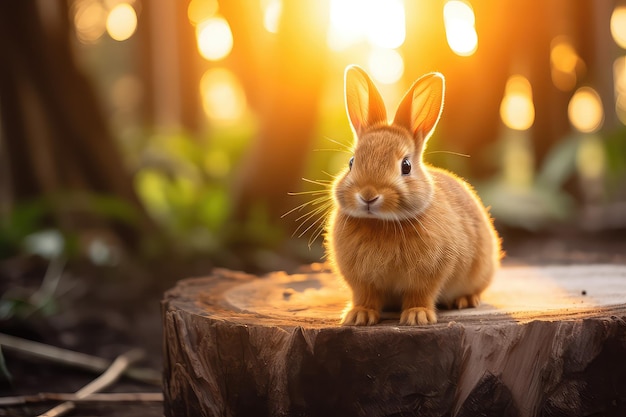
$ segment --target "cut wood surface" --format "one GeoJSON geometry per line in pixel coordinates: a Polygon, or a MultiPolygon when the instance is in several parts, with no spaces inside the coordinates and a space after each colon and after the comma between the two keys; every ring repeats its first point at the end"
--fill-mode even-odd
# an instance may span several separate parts
{"type": "Polygon", "coordinates": [[[416,327],[398,326],[399,312],[384,313],[381,324],[371,327],[342,327],[337,324],[351,294],[340,279],[315,263],[300,274],[273,273],[261,278],[227,270],[217,270],[209,277],[184,280],[166,294],[163,304],[165,368],[164,381],[165,412],[167,416],[447,416],[626,415],[626,266],[612,265],[507,267],[500,270],[476,309],[438,311],[439,324],[416,327]]]}

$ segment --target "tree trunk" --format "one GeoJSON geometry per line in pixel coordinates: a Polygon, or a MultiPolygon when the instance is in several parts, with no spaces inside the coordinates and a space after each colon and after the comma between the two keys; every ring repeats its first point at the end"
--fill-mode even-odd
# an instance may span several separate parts
{"type": "Polygon", "coordinates": [[[626,267],[605,265],[555,267],[509,267],[501,270],[483,296],[483,305],[474,309],[439,312],[439,324],[419,327],[398,327],[398,312],[385,313],[381,324],[367,328],[336,325],[350,293],[335,276],[315,265],[299,274],[274,273],[262,278],[217,269],[211,277],[184,280],[167,293],[163,302],[165,415],[170,416],[357,416],[386,415],[455,416],[623,415],[626,411],[626,364],[622,359],[626,351],[626,267]]]}
{"type": "MultiPolygon", "coordinates": [[[[0,114],[4,163],[8,166],[8,178],[3,186],[9,189],[8,194],[15,203],[42,197],[49,199],[54,207],[57,222],[64,228],[71,230],[102,223],[103,219],[88,213],[67,213],[68,200],[54,201],[66,193],[82,193],[104,195],[117,198],[134,208],[139,218],[138,226],[152,227],[133,189],[131,179],[123,166],[123,160],[116,146],[92,86],[76,64],[71,46],[71,25],[66,1],[57,1],[47,6],[45,17],[34,0],[0,2],[0,54],[3,62],[0,66],[0,114]]],[[[136,237],[136,230],[125,223],[113,222],[113,226],[126,241],[132,243],[136,237]]]]}
{"type": "Polygon", "coordinates": [[[259,131],[238,168],[238,175],[233,188],[234,216],[239,221],[247,219],[251,213],[262,207],[272,219],[277,219],[291,207],[288,193],[299,189],[302,173],[310,152],[318,113],[317,109],[325,75],[327,18],[320,18],[328,14],[320,10],[320,2],[316,0],[308,0],[296,2],[284,2],[280,26],[276,38],[262,45],[267,47],[261,55],[258,51],[262,34],[245,28],[252,16],[240,10],[250,7],[249,2],[224,2],[223,12],[233,26],[235,40],[233,63],[240,65],[233,68],[240,75],[247,93],[259,117],[259,131]]]}
{"type": "Polygon", "coordinates": [[[202,63],[197,51],[195,29],[189,21],[187,12],[189,1],[152,0],[141,3],[141,18],[138,22],[137,33],[142,46],[139,51],[139,67],[144,84],[143,123],[147,126],[168,131],[181,129],[196,135],[204,126],[204,116],[200,104],[199,91],[202,63]]]}

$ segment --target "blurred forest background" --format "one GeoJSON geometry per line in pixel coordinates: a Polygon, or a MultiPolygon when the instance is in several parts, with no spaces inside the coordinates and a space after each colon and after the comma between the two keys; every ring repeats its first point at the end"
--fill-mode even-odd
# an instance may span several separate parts
{"type": "MultiPolygon", "coordinates": [[[[347,64],[359,64],[371,74],[391,110],[411,83],[425,72],[441,71],[448,82],[442,120],[426,151],[426,160],[464,176],[474,185],[495,218],[511,262],[626,262],[626,0],[87,0],[0,0],[0,332],[111,359],[135,346],[146,350],[148,366],[161,370],[161,323],[158,302],[177,279],[208,274],[215,265],[252,272],[297,269],[300,264],[323,260],[322,238],[315,234],[324,217],[310,192],[328,193],[328,182],[349,162],[352,137],[343,103],[343,72],[347,64]]],[[[93,378],[86,373],[0,351],[0,396],[52,391],[73,392],[93,378]]],[[[158,402],[149,414],[144,406],[129,414],[129,406],[119,406],[108,415],[163,415],[158,402]]],[[[117,389],[146,390],[144,386],[117,389]]],[[[39,414],[22,409],[20,415],[39,414]]]]}
{"type": "Polygon", "coordinates": [[[491,209],[500,230],[593,232],[626,229],[626,1],[356,0],[22,0],[0,2],[0,267],[4,281],[0,319],[53,309],[63,293],[76,301],[86,290],[59,271],[71,270],[91,283],[104,277],[115,284],[107,295],[120,299],[120,284],[131,294],[134,285],[143,290],[164,275],[176,278],[207,273],[213,265],[256,271],[290,268],[322,258],[321,238],[309,242],[321,216],[313,205],[282,216],[311,197],[288,194],[319,189],[347,164],[352,139],[343,104],[343,70],[347,64],[359,64],[372,75],[389,107],[393,109],[406,88],[424,72],[441,71],[447,79],[446,106],[438,129],[427,150],[426,159],[470,179],[491,209]]]}

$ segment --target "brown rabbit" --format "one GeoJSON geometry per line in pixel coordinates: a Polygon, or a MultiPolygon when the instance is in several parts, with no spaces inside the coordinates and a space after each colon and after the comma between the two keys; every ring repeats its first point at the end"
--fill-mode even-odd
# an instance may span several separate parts
{"type": "Polygon", "coordinates": [[[400,325],[420,325],[437,322],[435,304],[459,308],[474,307],[479,304],[480,295],[489,284],[500,260],[500,240],[484,207],[470,185],[453,174],[422,162],[424,148],[437,123],[443,108],[444,79],[441,73],[430,73],[417,80],[402,99],[392,124],[388,123],[384,104],[378,91],[366,73],[360,67],[350,66],[345,71],[345,99],[348,116],[355,135],[356,145],[348,168],[337,177],[333,185],[334,205],[326,226],[326,249],[331,263],[352,289],[352,307],[342,319],[343,325],[372,325],[378,323],[382,308],[401,308],[400,325]]]}

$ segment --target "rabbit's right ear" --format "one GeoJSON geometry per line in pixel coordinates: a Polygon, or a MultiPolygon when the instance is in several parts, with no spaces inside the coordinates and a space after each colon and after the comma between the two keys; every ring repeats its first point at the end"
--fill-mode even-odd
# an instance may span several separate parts
{"type": "Polygon", "coordinates": [[[380,94],[371,80],[364,70],[357,66],[351,65],[346,68],[345,73],[345,100],[347,113],[354,132],[358,136],[369,127],[381,123],[387,123],[387,119],[385,106],[380,94]]]}
{"type": "Polygon", "coordinates": [[[416,81],[407,92],[399,105],[393,122],[408,129],[416,140],[421,143],[425,143],[432,134],[437,124],[442,113],[445,87],[445,80],[443,74],[439,73],[431,73],[423,76],[416,81]]]}

